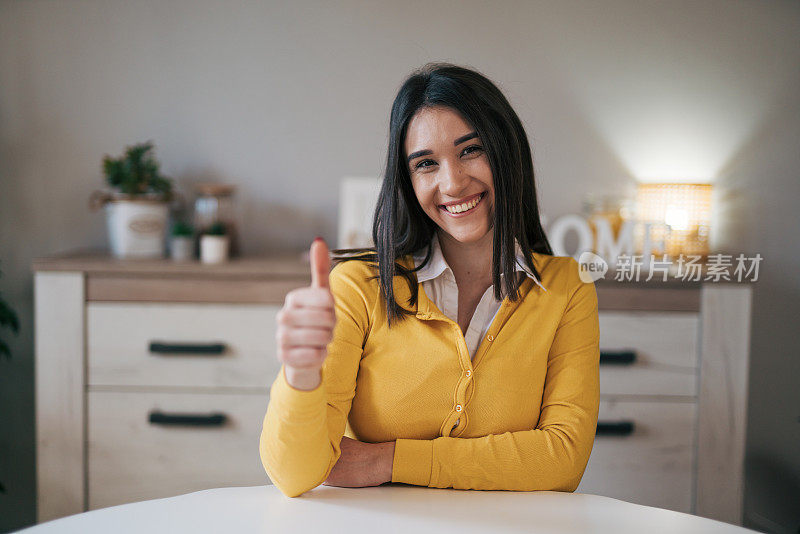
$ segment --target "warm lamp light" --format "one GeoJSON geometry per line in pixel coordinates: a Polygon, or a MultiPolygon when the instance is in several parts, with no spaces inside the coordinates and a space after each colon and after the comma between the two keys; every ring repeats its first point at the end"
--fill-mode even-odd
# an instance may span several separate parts
{"type": "MultiPolygon", "coordinates": [[[[637,220],[641,223],[650,223],[650,241],[659,244],[663,242],[664,246],[661,250],[656,246],[653,250],[653,254],[666,254],[674,258],[681,254],[707,256],[711,214],[711,200],[712,186],[708,184],[686,183],[641,183],[637,187],[636,206],[637,220]]],[[[636,245],[641,252],[644,239],[644,225],[638,224],[636,234],[636,245]]]]}

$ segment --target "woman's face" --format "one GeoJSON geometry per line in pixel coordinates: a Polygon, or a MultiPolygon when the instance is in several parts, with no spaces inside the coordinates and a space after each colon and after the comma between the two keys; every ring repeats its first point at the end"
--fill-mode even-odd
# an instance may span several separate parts
{"type": "Polygon", "coordinates": [[[458,113],[448,107],[421,108],[409,123],[404,147],[413,188],[420,205],[425,212],[441,229],[459,242],[470,243],[480,240],[492,229],[493,223],[494,196],[493,179],[488,159],[482,144],[475,131],[458,113]]]}

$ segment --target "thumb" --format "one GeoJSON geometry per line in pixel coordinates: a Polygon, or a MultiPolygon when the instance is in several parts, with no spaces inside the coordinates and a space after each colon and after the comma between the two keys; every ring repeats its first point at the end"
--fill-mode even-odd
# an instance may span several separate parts
{"type": "Polygon", "coordinates": [[[310,249],[310,256],[312,283],[312,287],[329,288],[329,279],[330,263],[329,250],[323,238],[317,237],[313,242],[310,249]]]}

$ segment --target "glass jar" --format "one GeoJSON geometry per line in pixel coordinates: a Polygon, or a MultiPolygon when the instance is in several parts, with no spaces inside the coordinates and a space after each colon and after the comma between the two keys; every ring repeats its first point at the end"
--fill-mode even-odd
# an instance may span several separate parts
{"type": "Polygon", "coordinates": [[[235,185],[216,183],[199,183],[194,186],[196,194],[194,205],[194,216],[193,221],[199,238],[210,226],[217,222],[224,224],[229,240],[229,254],[232,258],[240,253],[239,235],[237,225],[237,209],[234,197],[235,185]]]}
{"type": "Polygon", "coordinates": [[[618,239],[622,227],[625,222],[632,218],[633,214],[633,200],[630,196],[622,195],[602,194],[588,193],[583,197],[582,214],[589,224],[592,233],[594,245],[593,250],[597,254],[597,231],[595,223],[592,219],[595,217],[601,217],[607,220],[611,229],[612,237],[615,241],[618,239]]]}

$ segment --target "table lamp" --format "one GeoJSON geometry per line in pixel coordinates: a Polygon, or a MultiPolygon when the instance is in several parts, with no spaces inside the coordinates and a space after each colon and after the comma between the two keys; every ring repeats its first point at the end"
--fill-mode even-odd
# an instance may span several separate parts
{"type": "MultiPolygon", "coordinates": [[[[708,254],[711,211],[712,184],[699,183],[640,183],[637,188],[636,201],[637,220],[641,223],[650,223],[650,241],[654,243],[663,243],[663,251],[653,250],[653,252],[666,254],[673,259],[681,255],[700,255],[704,262],[708,254]]],[[[634,239],[640,251],[644,239],[644,224],[638,224],[634,239]]]]}

